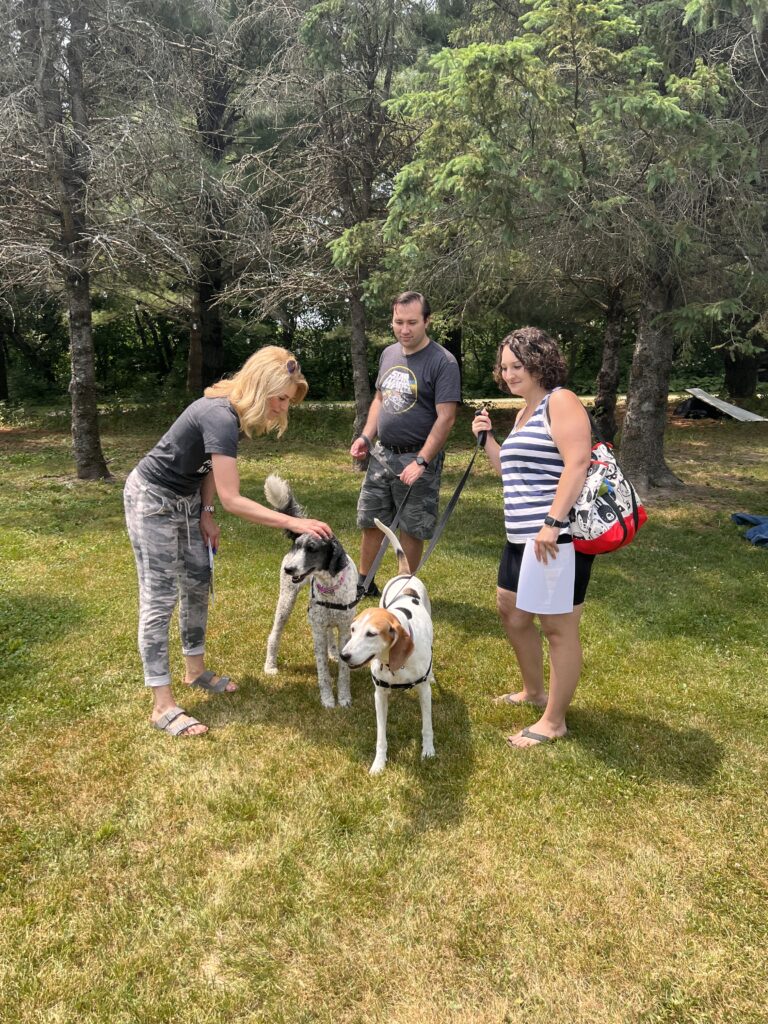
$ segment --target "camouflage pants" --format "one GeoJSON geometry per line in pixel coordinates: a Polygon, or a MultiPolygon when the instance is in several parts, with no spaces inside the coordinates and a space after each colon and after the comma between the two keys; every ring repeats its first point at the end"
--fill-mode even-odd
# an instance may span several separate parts
{"type": "Polygon", "coordinates": [[[152,687],[169,685],[171,681],[168,649],[170,620],[178,599],[182,650],[185,655],[204,654],[210,575],[207,550],[199,530],[200,493],[183,498],[166,489],[147,482],[134,470],[127,479],[124,492],[126,522],[136,561],[139,583],[139,619],[138,644],[144,668],[145,684],[152,687]]]}

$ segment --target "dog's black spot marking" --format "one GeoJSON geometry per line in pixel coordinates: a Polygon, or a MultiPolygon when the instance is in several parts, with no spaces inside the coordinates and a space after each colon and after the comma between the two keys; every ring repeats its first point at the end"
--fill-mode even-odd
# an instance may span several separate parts
{"type": "Polygon", "coordinates": [[[405,615],[407,619],[411,619],[413,616],[412,612],[407,608],[402,608],[397,609],[405,615]]]}

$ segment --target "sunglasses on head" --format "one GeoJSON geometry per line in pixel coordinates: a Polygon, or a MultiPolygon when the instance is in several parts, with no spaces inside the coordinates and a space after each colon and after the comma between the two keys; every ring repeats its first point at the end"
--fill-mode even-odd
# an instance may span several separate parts
{"type": "Polygon", "coordinates": [[[286,365],[287,373],[292,374],[296,372],[300,372],[300,366],[297,360],[292,358],[287,361],[286,365]]]}

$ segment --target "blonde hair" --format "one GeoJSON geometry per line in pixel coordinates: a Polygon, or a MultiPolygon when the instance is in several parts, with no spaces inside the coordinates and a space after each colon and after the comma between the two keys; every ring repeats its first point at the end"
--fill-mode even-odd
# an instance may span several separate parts
{"type": "Polygon", "coordinates": [[[295,356],[288,350],[275,346],[266,346],[250,356],[241,369],[230,378],[224,378],[204,390],[206,398],[228,398],[238,415],[241,428],[248,437],[276,429],[279,437],[285,432],[288,422],[287,411],[277,415],[270,413],[268,399],[279,396],[295,386],[297,391],[291,399],[291,404],[296,405],[304,399],[308,391],[308,384],[301,371],[295,356]]]}

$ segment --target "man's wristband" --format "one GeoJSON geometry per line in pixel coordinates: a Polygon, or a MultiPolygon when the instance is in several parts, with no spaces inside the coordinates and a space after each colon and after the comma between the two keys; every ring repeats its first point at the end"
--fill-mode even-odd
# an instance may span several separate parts
{"type": "Polygon", "coordinates": [[[370,451],[372,449],[373,445],[372,441],[363,433],[359,434],[359,439],[363,440],[370,451]]]}
{"type": "Polygon", "coordinates": [[[211,514],[215,513],[215,505],[202,505],[201,508],[201,512],[207,512],[211,514]]]}

